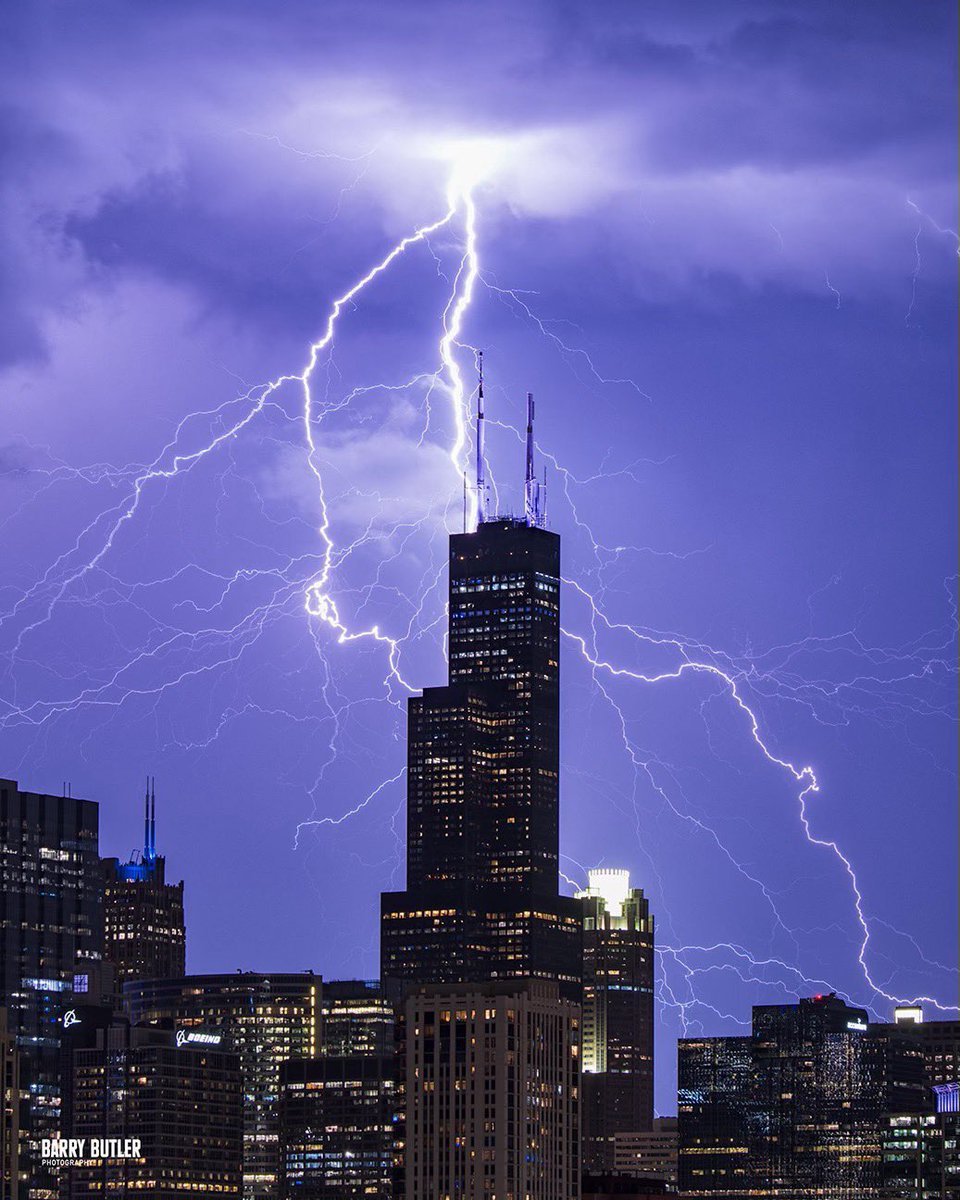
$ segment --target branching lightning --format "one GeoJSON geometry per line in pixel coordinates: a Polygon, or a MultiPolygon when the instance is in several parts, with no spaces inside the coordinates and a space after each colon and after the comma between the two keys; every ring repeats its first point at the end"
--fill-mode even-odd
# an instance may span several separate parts
{"type": "MultiPolygon", "coordinates": [[[[212,599],[181,601],[199,623],[193,628],[153,620],[144,642],[99,680],[78,686],[59,698],[19,701],[14,687],[0,699],[0,728],[42,726],[79,708],[114,710],[137,699],[154,702],[198,676],[214,676],[241,658],[275,623],[305,616],[321,671],[320,690],[331,728],[312,793],[315,814],[297,824],[294,845],[300,845],[305,829],[337,829],[366,811],[404,778],[404,770],[389,772],[357,802],[332,815],[318,810],[317,791],[341,748],[342,724],[355,702],[340,694],[331,669],[335,649],[367,645],[383,657],[382,700],[394,705],[423,684],[404,673],[403,652],[413,639],[435,634],[442,621],[443,563],[428,562],[417,595],[393,631],[346,616],[340,583],[344,564],[370,544],[393,544],[384,564],[403,553],[409,540],[424,529],[423,519],[367,521],[363,530],[346,544],[337,543],[318,433],[324,421],[371,394],[422,393],[421,446],[434,429],[433,398],[442,396],[453,429],[444,451],[457,487],[466,467],[472,387],[466,384],[464,361],[475,353],[464,333],[478,289],[484,289],[535,329],[567,360],[583,361],[594,383],[622,385],[649,399],[635,380],[607,378],[586,351],[563,340],[518,289],[502,287],[481,266],[477,196],[484,174],[460,164],[451,170],[444,213],[407,234],[330,304],[321,332],[308,348],[302,368],[249,388],[215,408],[186,414],[151,463],[75,468],[58,461],[34,472],[43,483],[30,499],[66,481],[117,489],[123,496],[97,515],[0,616],[0,627],[16,629],[6,658],[8,680],[34,634],[66,605],[126,606],[142,614],[141,597],[154,588],[197,576],[214,589],[212,599]],[[312,549],[273,562],[220,572],[191,563],[166,576],[130,583],[107,564],[150,500],[218,454],[235,447],[257,419],[268,413],[299,427],[319,518],[312,528],[312,549]],[[330,400],[329,373],[338,329],[356,302],[402,258],[421,247],[436,259],[438,275],[447,285],[432,366],[405,380],[358,387],[330,400]],[[458,239],[455,268],[447,272],[430,240],[441,233],[458,239]],[[235,619],[217,619],[248,585],[260,588],[257,600],[235,619]],[[134,681],[147,664],[159,674],[154,680],[134,681]],[[290,389],[299,398],[292,414],[283,399],[290,389]],[[197,661],[166,672],[181,656],[197,661]],[[91,582],[94,576],[108,580],[99,592],[91,582]],[[326,374],[328,388],[322,396],[317,381],[326,374]]],[[[566,643],[579,654],[615,722],[635,778],[663,800],[677,820],[708,839],[735,871],[760,892],[777,928],[786,934],[799,955],[798,934],[780,914],[776,894],[760,873],[742,864],[713,827],[665,786],[663,763],[636,745],[612,683],[668,687],[688,678],[709,681],[734,709],[760,758],[790,781],[796,793],[798,823],[809,845],[832,856],[848,886],[856,929],[856,961],[874,1011],[881,1002],[922,1001],[944,1012],[950,1008],[932,996],[899,996],[874,977],[869,962],[872,923],[853,864],[836,840],[819,833],[809,804],[821,789],[813,766],[799,766],[774,750],[752,697],[785,699],[828,725],[862,711],[892,721],[899,711],[942,713],[946,706],[915,696],[912,685],[951,674],[954,632],[925,634],[907,646],[892,649],[866,645],[852,632],[732,656],[693,639],[614,621],[605,611],[604,568],[625,554],[644,552],[683,558],[702,549],[682,553],[603,543],[577,511],[574,490],[617,473],[631,475],[638,464],[579,478],[544,450],[560,477],[573,523],[589,540],[596,558],[593,584],[565,579],[589,611],[589,629],[563,628],[566,643]],[[638,651],[670,656],[670,666],[644,670],[613,660],[599,649],[603,634],[625,635],[638,651]],[[813,649],[856,665],[844,679],[801,676],[795,660],[813,649]]],[[[705,976],[730,971],[744,984],[829,989],[832,983],[806,973],[798,962],[731,941],[686,945],[673,936],[659,947],[661,1001],[675,1011],[685,1032],[699,1009],[726,1021],[743,1019],[708,1002],[699,986],[705,976]]],[[[222,709],[213,734],[191,745],[208,746],[230,722],[249,712],[294,721],[309,719],[287,709],[250,703],[222,709]]],[[[465,490],[465,520],[471,528],[477,518],[477,493],[465,490]]],[[[381,582],[382,565],[361,591],[359,608],[381,582]]],[[[928,965],[915,939],[903,933],[928,965]]],[[[825,276],[839,308],[840,295],[825,276]]]]}

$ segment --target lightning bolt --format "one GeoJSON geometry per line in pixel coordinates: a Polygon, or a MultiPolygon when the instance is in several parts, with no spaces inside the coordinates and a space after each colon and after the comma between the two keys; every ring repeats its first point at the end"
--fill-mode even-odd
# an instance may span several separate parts
{"type": "MultiPolygon", "coordinates": [[[[459,166],[449,176],[442,215],[413,229],[331,303],[320,333],[309,345],[302,368],[250,387],[213,409],[187,414],[152,463],[74,467],[55,460],[38,472],[44,491],[68,480],[125,490],[124,498],[96,516],[0,618],[0,629],[38,603],[40,613],[19,626],[9,662],[22,655],[27,637],[51,620],[63,603],[92,603],[83,593],[95,572],[109,579],[113,600],[136,608],[142,592],[196,574],[216,588],[211,603],[182,602],[211,623],[191,631],[172,624],[157,627],[154,638],[97,683],[79,688],[68,698],[25,703],[3,698],[0,726],[42,725],[54,716],[84,707],[114,708],[137,696],[154,698],[239,660],[272,624],[298,610],[305,615],[324,672],[320,689],[333,725],[313,788],[314,815],[296,825],[295,846],[307,829],[338,828],[367,810],[403,778],[404,770],[388,775],[337,816],[320,815],[316,793],[337,753],[343,721],[353,702],[340,695],[330,670],[325,647],[369,644],[385,657],[384,698],[399,706],[395,688],[406,695],[418,689],[403,670],[404,647],[434,631],[445,614],[437,599],[445,565],[429,563],[404,628],[394,632],[344,616],[338,582],[345,563],[365,546],[385,538],[373,522],[346,546],[336,542],[317,436],[324,420],[372,393],[424,392],[421,445],[432,429],[434,397],[442,396],[454,429],[446,453],[453,479],[463,477],[468,440],[469,396],[461,360],[476,351],[464,339],[465,326],[480,286],[536,330],[569,362],[582,362],[595,384],[626,387],[649,400],[635,380],[610,378],[597,367],[587,351],[564,340],[518,289],[505,288],[481,268],[476,194],[483,177],[459,166]],[[232,448],[255,420],[268,411],[284,422],[297,420],[318,507],[314,549],[267,567],[249,566],[230,574],[191,564],[166,577],[130,584],[105,567],[122,531],[132,525],[152,494],[189,475],[204,461],[232,448]],[[357,387],[334,399],[318,383],[332,368],[337,330],[354,305],[402,257],[420,246],[436,259],[438,276],[448,285],[435,352],[436,367],[404,380],[357,387]],[[176,653],[212,650],[212,656],[154,683],[137,687],[127,681],[138,668],[176,653]],[[213,619],[241,587],[253,583],[266,586],[267,594],[235,623],[217,627],[213,619]],[[430,239],[460,230],[456,269],[447,274],[430,239]],[[298,412],[292,418],[281,398],[289,388],[299,395],[298,412]],[[428,601],[436,614],[425,623],[428,601]]],[[[819,720],[828,721],[832,705],[844,721],[848,707],[890,713],[897,703],[914,712],[915,698],[889,699],[891,688],[949,675],[952,633],[938,640],[933,631],[907,646],[892,649],[865,645],[852,633],[748,652],[739,661],[701,642],[616,621],[606,614],[603,569],[629,552],[689,556],[645,547],[604,544],[577,511],[574,491],[613,474],[604,462],[595,475],[576,476],[545,448],[539,447],[563,478],[564,493],[576,527],[588,538],[596,557],[598,586],[592,589],[573,579],[564,580],[588,605],[590,633],[565,627],[562,635],[581,657],[615,718],[632,768],[681,820],[712,841],[719,852],[763,896],[775,922],[797,946],[797,934],[781,916],[774,891],[738,859],[708,822],[681,806],[657,776],[663,765],[631,741],[626,715],[604,680],[667,688],[687,677],[711,680],[743,720],[748,738],[763,759],[795,785],[799,826],[810,845],[830,854],[849,884],[857,933],[857,965],[874,1001],[921,1001],[952,1012],[932,996],[898,997],[873,978],[868,961],[872,925],[852,861],[837,842],[814,831],[808,804],[820,789],[813,766],[795,764],[774,750],[744,689],[800,703],[819,720]],[[646,671],[616,663],[599,651],[599,633],[626,633],[639,647],[673,656],[670,667],[646,671]],[[798,655],[814,649],[865,664],[843,681],[802,678],[793,664],[798,655]]],[[[841,990],[804,974],[796,963],[772,954],[755,954],[735,941],[690,946],[674,937],[657,948],[661,964],[660,997],[687,1030],[697,1009],[728,1021],[740,1019],[705,1001],[697,983],[712,973],[731,972],[744,984],[841,990]]],[[[388,523],[386,537],[397,543],[362,591],[361,600],[383,585],[381,573],[423,524],[415,520],[388,523]]],[[[228,722],[247,712],[301,720],[294,712],[253,704],[223,711],[212,737],[192,743],[200,748],[214,741],[228,722]]],[[[466,521],[471,528],[477,520],[477,494],[466,492],[466,521]]],[[[636,478],[636,462],[618,472],[636,478]]],[[[945,704],[929,703],[928,712],[946,711],[945,704]]]]}

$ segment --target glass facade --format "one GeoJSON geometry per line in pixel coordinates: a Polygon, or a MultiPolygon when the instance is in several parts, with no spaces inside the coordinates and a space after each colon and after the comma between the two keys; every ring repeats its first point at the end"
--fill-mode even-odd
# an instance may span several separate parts
{"type": "Polygon", "coordinates": [[[0,779],[0,1006],[7,1009],[8,1028],[19,1050],[21,1083],[28,1097],[24,1119],[28,1140],[21,1165],[29,1180],[27,1196],[49,1200],[56,1196],[55,1182],[41,1169],[36,1152],[38,1139],[58,1135],[61,1122],[59,1061],[63,1015],[72,1005],[75,974],[82,976],[99,967],[103,952],[103,921],[97,805],[89,801],[20,791],[16,781],[0,779]]]}
{"type": "Polygon", "coordinates": [[[429,689],[409,701],[407,837],[407,890],[382,897],[381,977],[412,983],[475,981],[535,976],[557,979],[567,995],[579,995],[581,962],[580,904],[558,893],[559,783],[559,537],[521,520],[503,519],[481,524],[476,532],[450,538],[449,686],[429,689]]]}
{"type": "Polygon", "coordinates": [[[928,1102],[922,1055],[896,1027],[869,1024],[867,1013],[831,995],[803,999],[797,1004],[754,1007],[751,1037],[682,1040],[679,1044],[679,1179],[681,1193],[692,1195],[805,1197],[826,1196],[846,1200],[881,1196],[881,1125],[884,1114],[895,1111],[922,1111],[928,1102]]]}
{"type": "Polygon", "coordinates": [[[129,982],[123,986],[124,1002],[133,1023],[166,1023],[187,1037],[193,1032],[214,1031],[224,1037],[224,1045],[238,1053],[243,1084],[243,1196],[248,1200],[276,1197],[279,1175],[279,1101],[281,1064],[289,1059],[317,1057],[320,1045],[321,1017],[321,980],[311,973],[269,974],[238,972],[232,975],[194,975],[178,979],[129,982]]]}

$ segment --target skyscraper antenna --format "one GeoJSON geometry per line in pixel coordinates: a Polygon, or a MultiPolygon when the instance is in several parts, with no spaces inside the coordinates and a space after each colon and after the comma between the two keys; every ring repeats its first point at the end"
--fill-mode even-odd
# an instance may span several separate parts
{"type": "Polygon", "coordinates": [[[148,847],[146,856],[149,862],[153,862],[156,857],[156,825],[155,802],[155,777],[151,777],[150,784],[150,815],[148,833],[148,847]]]}
{"type": "Polygon", "coordinates": [[[527,401],[526,461],[524,495],[524,517],[527,525],[541,526],[540,495],[540,484],[535,475],[534,464],[534,394],[527,392],[527,401]]]}
{"type": "Polygon", "coordinates": [[[486,519],[486,491],[484,445],[484,404],[483,381],[483,353],[481,349],[478,353],[478,381],[476,427],[476,476],[477,498],[477,522],[478,526],[484,523],[486,519]]]}
{"type": "Polygon", "coordinates": [[[150,778],[148,774],[146,781],[145,803],[144,814],[144,847],[143,856],[145,861],[149,860],[150,854],[150,778]]]}

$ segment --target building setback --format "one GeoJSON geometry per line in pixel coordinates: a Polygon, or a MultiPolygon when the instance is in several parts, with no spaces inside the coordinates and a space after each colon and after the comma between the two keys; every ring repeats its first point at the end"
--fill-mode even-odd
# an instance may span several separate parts
{"type": "Polygon", "coordinates": [[[239,1057],[222,1047],[212,1033],[205,1044],[181,1041],[172,1029],[132,1027],[110,1009],[83,1008],[75,1010],[76,1023],[69,1029],[69,1061],[64,1067],[70,1138],[86,1140],[86,1148],[77,1165],[61,1169],[59,1200],[98,1200],[106,1195],[123,1200],[146,1196],[160,1200],[180,1200],[183,1196],[240,1197],[242,1177],[242,1101],[239,1057]],[[139,1141],[139,1148],[128,1157],[91,1155],[93,1139],[117,1139],[118,1147],[139,1141]]]}
{"type": "Polygon", "coordinates": [[[145,804],[145,830],[143,851],[126,863],[114,858],[103,859],[105,958],[114,965],[118,984],[137,979],[178,978],[185,972],[185,930],[183,896],[183,881],[173,884],[165,881],[165,858],[156,852],[156,817],[155,794],[152,784],[148,789],[145,804]]]}
{"type": "Polygon", "coordinates": [[[530,980],[450,988],[442,986],[416,988],[406,1000],[400,1038],[403,1132],[405,1147],[402,1193],[410,1200],[454,1196],[469,1200],[516,1197],[525,1200],[578,1200],[580,1193],[579,1116],[579,1006],[561,996],[557,982],[530,980]]]}
{"type": "Polygon", "coordinates": [[[653,1119],[653,1025],[654,925],[643,890],[629,887],[629,871],[598,868],[588,873],[588,888],[576,894],[583,904],[583,1046],[582,1117],[584,1170],[598,1175],[615,1169],[617,1135],[650,1131],[653,1119]]]}
{"type": "Polygon", "coordinates": [[[53,1184],[38,1162],[39,1139],[57,1134],[60,1124],[59,1056],[63,1013],[71,1004],[75,976],[86,977],[99,966],[103,951],[103,922],[97,805],[91,801],[21,791],[16,781],[0,779],[0,1006],[7,1009],[8,1029],[20,1050],[21,1084],[29,1099],[24,1112],[25,1139],[21,1169],[29,1181],[25,1194],[32,1197],[54,1196],[53,1184]]]}
{"type": "Polygon", "coordinates": [[[166,1024],[188,1037],[191,1031],[215,1031],[239,1056],[243,1087],[243,1195],[246,1200],[274,1200],[279,1184],[279,1101],[281,1064],[291,1058],[313,1058],[319,1053],[321,980],[312,973],[274,974],[239,972],[231,975],[190,975],[178,979],[129,982],[123,986],[124,1005],[134,1024],[166,1024]]]}
{"type": "MultiPolygon", "coordinates": [[[[450,537],[448,685],[427,690],[408,701],[407,890],[382,895],[381,979],[417,984],[537,977],[558,980],[565,995],[579,998],[581,963],[581,905],[558,892],[559,789],[559,537],[542,527],[538,505],[529,503],[525,517],[481,521],[476,531],[450,537]]],[[[528,461],[528,496],[532,478],[532,433],[528,461]]]]}
{"type": "Polygon", "coordinates": [[[881,1195],[881,1121],[886,1112],[922,1111],[927,1102],[921,1055],[900,1032],[888,1026],[869,1027],[867,1013],[831,995],[799,1000],[798,1004],[754,1007],[750,1037],[681,1040],[679,1044],[679,1191],[688,1196],[829,1196],[833,1200],[860,1200],[881,1195]]]}

